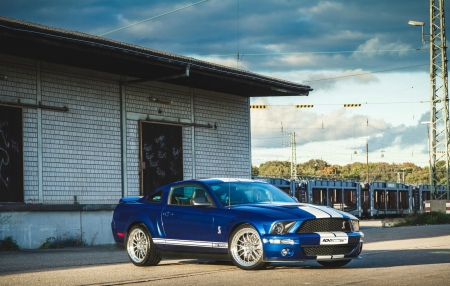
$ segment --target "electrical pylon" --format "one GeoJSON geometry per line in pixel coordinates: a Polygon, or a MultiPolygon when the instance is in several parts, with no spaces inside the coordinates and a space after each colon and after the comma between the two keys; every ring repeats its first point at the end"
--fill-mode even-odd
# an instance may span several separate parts
{"type": "Polygon", "coordinates": [[[430,120],[431,127],[430,146],[430,177],[431,199],[436,199],[436,186],[439,184],[437,164],[440,160],[445,162],[444,169],[445,167],[446,184],[447,198],[449,198],[449,121],[448,98],[448,83],[447,68],[446,45],[444,6],[444,0],[430,0],[430,32],[429,36],[430,48],[430,120]]]}
{"type": "Polygon", "coordinates": [[[286,132],[283,130],[283,126],[281,122],[281,131],[283,136],[290,136],[291,138],[291,142],[283,142],[282,145],[285,146],[291,146],[292,153],[291,156],[291,166],[290,171],[291,175],[291,179],[297,179],[297,173],[296,166],[297,168],[296,159],[296,149],[295,132],[286,132]]]}

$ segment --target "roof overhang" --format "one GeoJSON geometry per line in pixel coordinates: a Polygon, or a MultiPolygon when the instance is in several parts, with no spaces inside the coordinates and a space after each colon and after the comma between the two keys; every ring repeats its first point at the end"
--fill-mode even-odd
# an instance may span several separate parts
{"type": "Polygon", "coordinates": [[[135,83],[147,81],[157,81],[246,97],[286,96],[297,95],[308,95],[312,89],[308,86],[261,75],[241,70],[214,64],[196,59],[163,52],[81,33],[38,25],[3,17],[0,17],[0,53],[34,59],[131,77],[138,79],[127,83],[135,83]]]}

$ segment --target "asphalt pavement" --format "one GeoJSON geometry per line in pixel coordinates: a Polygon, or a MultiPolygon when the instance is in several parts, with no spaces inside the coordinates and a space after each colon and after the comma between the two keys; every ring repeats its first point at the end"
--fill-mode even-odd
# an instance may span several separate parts
{"type": "MultiPolygon", "coordinates": [[[[114,245],[102,245],[100,246],[71,247],[56,249],[40,249],[30,250],[8,251],[0,252],[0,275],[18,273],[72,268],[88,266],[94,266],[126,263],[130,263],[127,254],[125,250],[114,245]]],[[[418,238],[417,239],[442,236],[450,236],[450,225],[438,225],[407,227],[383,228],[381,220],[361,220],[361,231],[365,234],[364,241],[366,250],[370,249],[370,245],[379,242],[400,241],[398,240],[418,238]]],[[[384,246],[388,247],[389,243],[385,243],[384,246]]],[[[168,259],[165,263],[171,263],[168,259]]],[[[364,249],[362,254],[364,257],[364,249]]]]}

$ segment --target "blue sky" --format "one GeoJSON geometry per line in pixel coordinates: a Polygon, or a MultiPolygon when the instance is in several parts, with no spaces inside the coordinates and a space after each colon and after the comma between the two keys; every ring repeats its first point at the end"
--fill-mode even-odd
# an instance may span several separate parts
{"type": "MultiPolygon", "coordinates": [[[[252,128],[252,163],[257,166],[268,160],[291,160],[291,147],[283,147],[282,143],[291,141],[289,137],[282,137],[281,121],[285,131],[295,132],[297,146],[296,151],[298,163],[313,159],[322,159],[332,164],[343,164],[366,161],[365,137],[369,136],[369,161],[374,162],[411,162],[421,166],[428,166],[427,127],[420,122],[429,120],[429,45],[421,43],[421,29],[407,24],[410,19],[426,22],[425,33],[429,33],[429,0],[338,0],[334,1],[278,0],[209,0],[195,5],[103,36],[116,40],[204,60],[308,85],[314,89],[308,97],[252,98],[251,104],[268,104],[268,109],[251,110],[252,128]],[[294,109],[295,104],[314,104],[311,109],[294,109]],[[360,108],[343,108],[345,103],[362,103],[360,108]],[[241,56],[240,60],[235,59],[238,52],[241,56]]],[[[17,0],[13,1],[1,0],[0,15],[40,24],[97,35],[181,8],[200,1],[111,1],[17,0]]]]}

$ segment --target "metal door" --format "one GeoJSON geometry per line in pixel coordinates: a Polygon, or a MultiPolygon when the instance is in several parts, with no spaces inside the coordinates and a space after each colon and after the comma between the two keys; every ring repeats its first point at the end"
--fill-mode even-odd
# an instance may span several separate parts
{"type": "Polygon", "coordinates": [[[159,124],[140,121],[140,150],[141,172],[141,194],[143,195],[157,188],[170,183],[183,180],[183,169],[182,126],[165,124],[159,124]]]}

